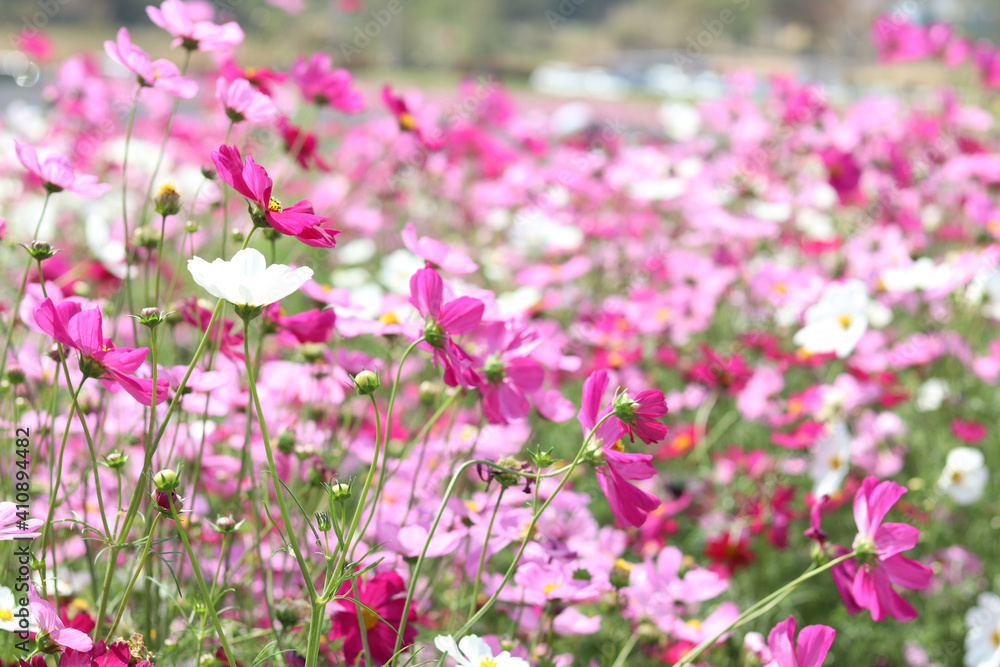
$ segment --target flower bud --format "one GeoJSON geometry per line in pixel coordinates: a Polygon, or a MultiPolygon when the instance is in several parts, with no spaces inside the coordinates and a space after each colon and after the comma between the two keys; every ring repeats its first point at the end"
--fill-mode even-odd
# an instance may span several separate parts
{"type": "Polygon", "coordinates": [[[220,516],[218,518],[213,526],[216,531],[222,534],[229,534],[235,532],[243,522],[237,522],[230,516],[220,516]]]}
{"type": "Polygon", "coordinates": [[[543,469],[552,465],[553,461],[552,456],[551,458],[552,449],[550,448],[544,451],[540,447],[534,452],[529,452],[533,465],[539,469],[543,469]]]}
{"type": "Polygon", "coordinates": [[[154,508],[165,517],[171,518],[171,501],[175,511],[179,514],[183,507],[183,503],[179,497],[173,492],[155,491],[151,496],[154,502],[154,508]]]}
{"type": "Polygon", "coordinates": [[[149,249],[157,248],[160,238],[160,232],[148,225],[144,225],[137,228],[133,235],[133,243],[137,246],[149,249]]]}
{"type": "Polygon", "coordinates": [[[177,473],[171,469],[164,469],[154,475],[153,480],[154,488],[160,492],[170,492],[176,490],[179,485],[179,479],[177,473]]]}
{"type": "Polygon", "coordinates": [[[199,231],[200,227],[199,222],[192,220],[188,220],[185,224],[185,232],[189,234],[193,234],[199,231]]]}
{"type": "Polygon", "coordinates": [[[351,489],[349,485],[342,483],[338,483],[330,486],[329,491],[331,497],[335,502],[342,503],[346,502],[352,495],[351,489]]]}
{"type": "Polygon", "coordinates": [[[286,454],[290,454],[295,450],[296,442],[296,438],[294,432],[286,430],[282,430],[277,441],[277,447],[280,452],[286,454]]]}
{"type": "Polygon", "coordinates": [[[629,585],[630,578],[630,574],[634,566],[623,559],[618,559],[615,562],[609,574],[609,581],[616,589],[620,589],[629,585]]]}
{"type": "Polygon", "coordinates": [[[22,245],[27,251],[30,256],[37,261],[43,261],[49,259],[58,251],[52,249],[49,243],[42,241],[34,240],[29,246],[22,245]]]}
{"type": "Polygon", "coordinates": [[[419,399],[423,404],[428,405],[435,403],[442,393],[442,388],[439,383],[431,381],[422,381],[419,386],[419,399]]]}
{"type": "Polygon", "coordinates": [[[113,451],[104,457],[104,464],[109,468],[113,470],[120,470],[126,463],[129,457],[120,451],[113,451]]]}
{"type": "Polygon", "coordinates": [[[241,243],[245,240],[245,236],[243,232],[239,229],[234,227],[230,232],[231,238],[235,243],[241,243]]]}
{"type": "Polygon", "coordinates": [[[163,216],[175,215],[181,210],[181,198],[173,183],[167,182],[160,187],[154,199],[154,210],[159,214],[163,216]]]}
{"type": "Polygon", "coordinates": [[[283,235],[272,227],[265,227],[263,230],[263,236],[265,240],[272,241],[276,241],[283,235]]]}
{"type": "Polygon", "coordinates": [[[58,343],[54,343],[47,352],[47,356],[52,360],[58,363],[64,360],[66,356],[64,348],[58,343]]]}
{"type": "Polygon", "coordinates": [[[40,631],[36,636],[36,644],[37,648],[41,653],[50,654],[54,654],[62,650],[62,645],[52,639],[48,633],[44,631],[40,631]]]}
{"type": "Polygon", "coordinates": [[[207,164],[201,167],[201,172],[202,176],[207,180],[213,180],[217,177],[217,172],[212,164],[207,164]]]}
{"type": "MultiPolygon", "coordinates": [[[[520,475],[511,471],[492,469],[492,478],[497,480],[503,487],[510,487],[519,484],[520,475]]],[[[497,465],[507,468],[517,468],[522,464],[512,457],[502,457],[497,460],[497,465]]]]}
{"type": "Polygon", "coordinates": [[[31,571],[41,571],[45,566],[45,561],[41,559],[36,558],[31,561],[30,566],[31,571]]]}
{"type": "Polygon", "coordinates": [[[276,607],[275,614],[278,621],[285,628],[291,627],[297,625],[301,619],[301,615],[295,605],[287,603],[279,603],[276,607]]]}
{"type": "Polygon", "coordinates": [[[329,532],[332,528],[332,520],[330,514],[326,511],[320,511],[315,514],[318,530],[322,532],[329,532]]]}
{"type": "Polygon", "coordinates": [[[379,388],[380,384],[379,376],[375,372],[368,370],[364,370],[353,377],[354,386],[357,392],[361,395],[371,395],[379,388]]]}
{"type": "Polygon", "coordinates": [[[24,383],[26,376],[25,372],[21,366],[15,362],[10,362],[7,367],[7,377],[12,385],[18,385],[24,383]]]}
{"type": "Polygon", "coordinates": [[[158,307],[148,307],[141,310],[138,319],[139,323],[151,329],[156,327],[167,319],[167,314],[164,314],[158,307]]]}

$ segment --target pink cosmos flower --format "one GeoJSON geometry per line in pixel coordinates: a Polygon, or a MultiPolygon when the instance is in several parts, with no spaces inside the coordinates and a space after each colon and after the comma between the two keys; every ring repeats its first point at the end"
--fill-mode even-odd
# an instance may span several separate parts
{"type": "MultiPolygon", "coordinates": [[[[366,605],[360,609],[368,649],[374,665],[383,665],[392,657],[399,628],[402,621],[406,587],[400,575],[394,572],[381,572],[364,581],[360,577],[352,581],[345,581],[338,592],[338,604],[340,609],[332,614],[330,639],[345,638],[342,649],[347,666],[352,666],[363,651],[362,632],[359,622],[359,612],[356,601],[366,605]],[[378,614],[378,619],[370,610],[378,614]]],[[[417,612],[411,607],[408,612],[403,647],[412,643],[418,634],[414,624],[417,612]]]]}
{"type": "Polygon", "coordinates": [[[279,332],[286,332],[300,343],[322,343],[326,341],[332,332],[336,322],[336,315],[333,309],[314,309],[290,316],[285,315],[279,305],[275,303],[265,308],[265,315],[269,321],[273,322],[279,332]]]}
{"type": "Polygon", "coordinates": [[[427,344],[433,349],[435,365],[439,362],[445,367],[444,380],[450,386],[462,386],[468,388],[480,385],[482,381],[478,373],[471,368],[471,357],[452,340],[452,336],[470,333],[480,324],[485,307],[483,301],[466,295],[443,303],[443,282],[439,274],[432,268],[428,266],[417,271],[410,279],[410,302],[426,320],[422,334],[427,344]]]}
{"type": "Polygon", "coordinates": [[[262,227],[272,227],[284,235],[292,236],[313,247],[331,248],[336,245],[336,238],[340,231],[319,226],[327,221],[326,217],[315,215],[310,200],[303,200],[285,208],[272,196],[273,182],[265,170],[248,155],[243,163],[238,148],[223,145],[211,155],[222,179],[251,203],[251,216],[255,225],[262,227]]]}
{"type": "Polygon", "coordinates": [[[244,33],[236,22],[230,22],[220,25],[204,20],[192,12],[191,6],[180,0],[165,0],[159,8],[147,5],[146,12],[152,22],[175,37],[171,45],[174,48],[181,46],[188,50],[215,51],[228,50],[240,44],[244,38],[244,33]]]}
{"type": "Polygon", "coordinates": [[[5,541],[37,538],[42,534],[37,530],[45,523],[40,519],[28,519],[21,521],[16,504],[12,502],[0,502],[0,541],[5,541]]]}
{"type": "Polygon", "coordinates": [[[786,620],[776,625],[768,634],[768,646],[772,659],[764,665],[768,667],[821,667],[837,633],[834,629],[823,625],[812,625],[803,628],[799,634],[797,644],[795,637],[796,623],[793,616],[789,616],[786,620]]]}
{"type": "Polygon", "coordinates": [[[329,105],[346,113],[358,113],[364,109],[363,98],[358,90],[352,87],[353,76],[346,69],[333,69],[331,56],[325,53],[317,52],[307,61],[301,56],[291,66],[291,76],[298,85],[303,98],[320,106],[329,105]]]}
{"type": "MultiPolygon", "coordinates": [[[[608,501],[610,509],[620,523],[628,527],[642,526],[649,512],[659,507],[661,503],[659,498],[632,485],[630,481],[648,479],[656,475],[656,469],[651,465],[652,456],[624,452],[618,441],[626,431],[622,422],[615,416],[611,416],[598,427],[592,439],[600,448],[600,457],[604,462],[596,468],[599,484],[608,501]]],[[[591,432],[596,424],[610,412],[610,408],[602,408],[603,398],[609,383],[607,372],[601,369],[591,374],[584,383],[582,394],[582,405],[578,418],[586,435],[591,432]]]]}
{"type": "Polygon", "coordinates": [[[263,122],[274,116],[277,110],[274,104],[267,95],[257,90],[245,79],[240,78],[230,81],[220,76],[217,80],[216,93],[216,98],[223,107],[228,118],[234,123],[245,121],[256,122],[263,122]]]}
{"type": "Polygon", "coordinates": [[[109,184],[97,183],[97,176],[87,175],[77,175],[69,159],[61,155],[52,155],[40,161],[34,147],[15,141],[15,151],[20,162],[29,172],[38,178],[46,191],[50,193],[56,193],[65,190],[73,192],[89,198],[96,198],[102,196],[112,188],[109,184]]]}
{"type": "Polygon", "coordinates": [[[132,44],[128,30],[122,26],[117,35],[117,42],[105,41],[105,50],[111,59],[130,70],[136,75],[141,86],[157,88],[179,98],[190,99],[198,93],[198,85],[195,81],[181,76],[179,70],[171,61],[164,59],[153,60],[140,48],[132,44]]]}
{"type": "Polygon", "coordinates": [[[490,424],[505,424],[520,420],[526,416],[530,408],[527,396],[540,389],[544,378],[544,371],[538,362],[526,354],[531,342],[524,331],[515,331],[504,322],[494,322],[486,328],[487,351],[483,365],[482,375],[486,378],[480,388],[483,402],[483,413],[490,424]]]}
{"type": "Polygon", "coordinates": [[[847,561],[834,567],[832,571],[835,583],[850,614],[854,614],[861,609],[869,609],[873,620],[880,621],[888,615],[903,623],[917,617],[917,611],[892,588],[892,584],[915,590],[923,589],[931,582],[932,570],[923,564],[900,555],[904,551],[915,547],[920,531],[906,523],[882,523],[887,512],[906,491],[905,487],[890,481],[878,482],[876,477],[867,477],[854,497],[854,515],[859,532],[854,542],[854,548],[858,553],[858,563],[847,561]]]}
{"type": "Polygon", "coordinates": [[[402,237],[405,247],[418,256],[438,268],[455,273],[466,274],[475,272],[478,268],[477,264],[466,255],[450,248],[440,241],[427,237],[417,237],[413,222],[408,222],[402,232],[402,237]]]}
{"type": "Polygon", "coordinates": [[[93,648],[93,640],[86,634],[76,629],[68,628],[59,617],[53,605],[38,596],[33,585],[29,585],[28,593],[30,614],[35,620],[39,628],[38,637],[46,634],[49,643],[61,648],[70,649],[87,653],[93,648]]]}
{"type": "MultiPolygon", "coordinates": [[[[43,331],[60,343],[79,351],[81,369],[90,376],[98,378],[105,389],[114,392],[123,389],[141,403],[148,406],[152,404],[153,394],[153,383],[151,379],[133,377],[146,358],[149,348],[115,348],[110,338],[104,338],[102,332],[102,316],[99,308],[83,310],[79,303],[65,300],[57,305],[47,298],[36,306],[33,312],[34,320],[43,331]]],[[[156,404],[165,400],[169,386],[168,381],[161,377],[156,380],[156,404]]]]}
{"type": "Polygon", "coordinates": [[[295,152],[293,156],[302,169],[308,170],[312,161],[316,167],[322,171],[330,171],[329,167],[318,153],[318,141],[315,133],[307,132],[303,135],[304,130],[291,124],[287,117],[281,116],[278,121],[278,128],[281,132],[285,150],[291,154],[294,149],[295,152]]]}
{"type": "Polygon", "coordinates": [[[633,443],[636,435],[646,444],[656,443],[663,439],[670,430],[657,420],[668,412],[663,393],[658,390],[646,390],[638,393],[633,399],[626,393],[619,394],[614,401],[614,410],[624,429],[633,443]]]}
{"type": "Polygon", "coordinates": [[[265,67],[241,67],[231,60],[227,60],[220,66],[220,75],[230,81],[241,78],[247,80],[264,94],[271,96],[273,92],[271,85],[285,81],[287,77],[284,73],[278,72],[265,67]]]}
{"type": "Polygon", "coordinates": [[[406,132],[412,132],[416,137],[428,150],[435,151],[443,147],[443,142],[439,140],[433,140],[427,137],[417,123],[403,98],[394,94],[389,86],[384,86],[382,93],[382,100],[391,113],[396,117],[400,130],[406,132]]]}

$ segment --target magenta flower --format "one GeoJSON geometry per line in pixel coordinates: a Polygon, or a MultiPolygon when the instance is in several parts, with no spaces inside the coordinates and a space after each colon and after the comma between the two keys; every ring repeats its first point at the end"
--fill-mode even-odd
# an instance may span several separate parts
{"type": "Polygon", "coordinates": [[[483,364],[482,375],[486,378],[480,388],[483,404],[483,413],[490,424],[506,424],[522,419],[528,414],[530,406],[527,396],[540,389],[544,378],[544,371],[537,361],[526,354],[532,341],[522,331],[512,332],[505,322],[495,322],[486,329],[487,352],[483,364]]]}
{"type": "Polygon", "coordinates": [[[74,628],[67,628],[61,620],[52,604],[38,596],[32,584],[28,587],[29,610],[39,629],[35,640],[39,646],[46,645],[53,649],[71,649],[86,653],[92,650],[94,644],[90,636],[74,628]]]}
{"type": "Polygon", "coordinates": [[[352,87],[353,77],[346,69],[333,69],[331,55],[317,52],[308,61],[300,56],[293,64],[290,72],[294,81],[298,84],[303,98],[320,106],[328,105],[347,113],[358,113],[364,109],[363,98],[358,90],[352,87]]]}
{"type": "Polygon", "coordinates": [[[663,393],[658,390],[647,390],[639,393],[634,399],[626,393],[619,394],[613,402],[615,414],[621,422],[624,431],[628,433],[633,443],[636,435],[646,444],[654,443],[663,439],[670,430],[657,420],[668,412],[663,393]]]}
{"type": "Polygon", "coordinates": [[[97,183],[97,176],[87,175],[77,175],[69,159],[61,155],[52,155],[40,161],[34,148],[26,144],[15,141],[15,151],[20,162],[27,170],[38,178],[46,191],[50,193],[56,193],[64,190],[74,192],[88,198],[96,198],[102,196],[112,188],[109,184],[97,183]]]}
{"type": "MultiPolygon", "coordinates": [[[[598,482],[616,519],[623,525],[629,527],[640,527],[646,520],[648,513],[660,506],[661,502],[657,497],[634,486],[629,481],[648,479],[656,475],[656,469],[651,465],[652,456],[625,452],[618,441],[626,431],[622,422],[616,416],[610,416],[602,423],[592,437],[592,441],[599,450],[594,460],[601,463],[597,468],[598,482]]],[[[581,409],[578,417],[585,434],[589,434],[600,421],[611,412],[611,408],[602,408],[603,398],[609,383],[607,372],[600,370],[591,374],[583,384],[581,409]]]]}
{"type": "Polygon", "coordinates": [[[887,512],[906,491],[905,487],[890,481],[879,482],[875,477],[867,477],[854,497],[854,515],[859,532],[854,542],[854,549],[858,554],[857,563],[848,561],[835,566],[832,572],[835,583],[851,616],[862,609],[868,609],[874,621],[881,621],[888,615],[903,623],[917,617],[917,611],[894,590],[892,584],[915,590],[924,589],[930,582],[933,570],[918,562],[899,554],[916,546],[920,531],[906,523],[882,523],[887,512]]]}
{"type": "Polygon", "coordinates": [[[402,232],[402,239],[406,248],[419,257],[444,270],[460,274],[474,273],[478,267],[476,263],[463,253],[452,249],[442,242],[428,237],[417,237],[415,228],[412,222],[408,222],[402,232]]]}
{"type": "Polygon", "coordinates": [[[284,235],[292,236],[311,247],[334,248],[339,231],[319,226],[327,221],[326,217],[315,215],[310,200],[303,200],[285,208],[272,196],[273,182],[265,170],[248,155],[243,163],[237,148],[224,145],[212,153],[212,158],[222,179],[251,203],[251,217],[255,225],[261,227],[272,227],[284,235]]]}
{"type": "Polygon", "coordinates": [[[223,107],[228,118],[234,123],[245,121],[256,122],[262,122],[268,120],[274,116],[277,110],[270,97],[254,88],[250,82],[245,79],[240,78],[230,81],[220,76],[217,80],[216,93],[216,98],[223,107]]]}
{"type": "Polygon", "coordinates": [[[157,88],[179,98],[190,99],[198,93],[197,83],[180,75],[179,69],[170,61],[165,59],[154,60],[140,48],[132,44],[128,30],[122,26],[118,33],[116,42],[105,41],[105,50],[111,59],[130,70],[136,75],[141,86],[157,88]]]}
{"type": "Polygon", "coordinates": [[[400,130],[406,132],[411,132],[428,150],[435,151],[443,147],[443,141],[429,139],[424,133],[412,114],[403,98],[393,94],[392,90],[388,85],[383,88],[382,95],[383,102],[396,119],[400,130]]]}
{"type": "MultiPolygon", "coordinates": [[[[83,310],[79,303],[67,300],[55,305],[50,298],[46,298],[35,307],[33,313],[35,321],[42,331],[60,343],[80,352],[80,368],[87,376],[98,378],[106,389],[113,392],[123,389],[143,405],[151,405],[153,397],[153,383],[151,379],[133,377],[135,373],[142,364],[148,352],[148,348],[115,348],[110,338],[104,338],[102,332],[103,323],[100,308],[83,310]]],[[[165,378],[158,378],[156,385],[156,404],[165,400],[169,384],[165,378]]]]}
{"type": "Polygon", "coordinates": [[[222,25],[218,25],[208,20],[203,20],[195,14],[193,6],[179,0],[165,0],[159,8],[147,5],[146,12],[152,22],[176,38],[170,45],[174,48],[181,46],[188,50],[215,51],[228,50],[240,44],[244,38],[244,33],[236,22],[229,22],[222,25]]]}
{"type": "Polygon", "coordinates": [[[410,279],[410,302],[425,319],[425,325],[421,335],[433,350],[435,365],[439,362],[445,367],[444,380],[450,386],[462,386],[468,388],[478,386],[482,381],[478,373],[471,368],[471,357],[452,340],[451,336],[469,333],[480,324],[485,307],[482,301],[465,295],[443,303],[443,282],[439,274],[429,266],[417,271],[410,279]]]}
{"type": "Polygon", "coordinates": [[[797,645],[795,638],[796,623],[793,616],[789,616],[786,620],[776,625],[768,634],[768,645],[771,655],[771,662],[766,664],[775,667],[821,667],[837,633],[834,629],[823,625],[813,625],[803,628],[799,634],[797,645]]]}

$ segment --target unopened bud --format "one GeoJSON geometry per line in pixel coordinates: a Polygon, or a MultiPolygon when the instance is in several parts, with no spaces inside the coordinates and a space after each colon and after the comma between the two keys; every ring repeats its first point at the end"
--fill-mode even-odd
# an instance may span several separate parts
{"type": "Polygon", "coordinates": [[[157,213],[163,216],[175,215],[181,210],[181,198],[173,183],[167,182],[159,188],[154,199],[154,208],[157,213]]]}
{"type": "Polygon", "coordinates": [[[620,589],[629,585],[630,575],[633,565],[622,559],[615,560],[615,562],[609,574],[609,581],[616,589],[620,589]]]}
{"type": "Polygon", "coordinates": [[[352,495],[350,486],[343,483],[338,483],[330,486],[329,490],[331,498],[336,502],[343,503],[347,501],[352,495]]]}
{"type": "MultiPolygon", "coordinates": [[[[520,476],[514,472],[506,470],[499,470],[494,468],[492,471],[492,478],[505,487],[510,487],[519,484],[520,476]]],[[[520,462],[512,457],[503,457],[497,460],[497,465],[506,468],[516,468],[520,466],[520,462]]]]}
{"type": "Polygon", "coordinates": [[[330,514],[326,511],[320,511],[315,514],[318,530],[325,533],[332,529],[332,520],[330,514]]]}
{"type": "Polygon", "coordinates": [[[238,243],[242,243],[244,241],[245,237],[244,233],[238,228],[233,228],[230,232],[231,238],[234,242],[238,243]]]}
{"type": "Polygon", "coordinates": [[[283,430],[279,435],[277,442],[277,447],[280,452],[286,454],[290,454],[295,450],[296,442],[296,438],[294,432],[286,430],[283,430]]]}
{"type": "Polygon", "coordinates": [[[201,167],[201,173],[205,179],[209,180],[213,180],[217,177],[217,172],[213,165],[207,164],[201,167]]]}
{"type": "Polygon", "coordinates": [[[156,327],[167,319],[167,314],[164,314],[158,307],[148,307],[141,310],[138,319],[139,323],[147,327],[152,328],[156,327]]]}
{"type": "Polygon", "coordinates": [[[144,225],[136,229],[133,236],[133,241],[136,246],[152,249],[158,245],[160,237],[159,231],[148,225],[144,225]]]}
{"type": "Polygon", "coordinates": [[[31,244],[26,246],[22,245],[27,251],[30,256],[37,261],[43,261],[49,259],[58,251],[52,249],[49,243],[42,241],[35,240],[31,244]]]}
{"type": "Polygon", "coordinates": [[[238,529],[242,522],[236,522],[235,519],[230,516],[220,516],[215,522],[214,527],[217,532],[224,534],[229,534],[238,529]]]}
{"type": "Polygon", "coordinates": [[[430,405],[437,401],[441,394],[442,388],[439,383],[431,381],[422,381],[419,386],[419,395],[420,401],[426,405],[430,405]]]}
{"type": "Polygon", "coordinates": [[[7,377],[12,385],[18,385],[24,383],[26,376],[25,372],[21,366],[15,362],[10,362],[7,367],[7,377]]]}
{"type": "Polygon", "coordinates": [[[199,222],[192,220],[188,220],[185,224],[185,231],[189,234],[193,234],[199,231],[200,227],[199,222]]]}
{"type": "Polygon", "coordinates": [[[375,372],[368,370],[364,370],[353,377],[354,385],[357,392],[362,395],[371,395],[379,388],[380,384],[379,376],[375,372]]]}
{"type": "Polygon", "coordinates": [[[107,467],[113,470],[119,470],[125,465],[129,457],[120,451],[113,451],[105,456],[104,462],[107,467]]]}
{"type": "Polygon", "coordinates": [[[177,473],[171,469],[164,469],[154,475],[153,480],[154,487],[157,491],[164,492],[170,492],[176,490],[179,485],[179,479],[177,473]]]}

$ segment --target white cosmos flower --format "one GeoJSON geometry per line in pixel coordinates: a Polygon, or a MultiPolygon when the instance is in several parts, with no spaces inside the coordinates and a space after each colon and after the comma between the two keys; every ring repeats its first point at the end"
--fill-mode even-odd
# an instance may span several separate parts
{"type": "Polygon", "coordinates": [[[845,358],[850,354],[868,327],[868,295],[864,283],[858,280],[851,280],[843,283],[834,283],[827,286],[818,302],[805,311],[805,326],[793,337],[793,342],[812,354],[835,352],[839,358],[845,358]]]}
{"type": "Polygon", "coordinates": [[[984,455],[980,450],[965,446],[952,449],[947,456],[946,463],[938,482],[938,487],[960,505],[970,505],[978,501],[983,495],[985,487],[989,477],[989,471],[985,466],[984,455]]]}
{"type": "Polygon", "coordinates": [[[212,295],[236,305],[259,307],[270,305],[298,290],[313,274],[312,268],[304,267],[293,269],[285,265],[275,264],[267,267],[265,257],[257,250],[248,248],[237,252],[231,261],[216,259],[211,264],[198,257],[188,260],[188,268],[195,282],[212,295]]]}
{"type": "Polygon", "coordinates": [[[831,495],[839,489],[849,470],[849,463],[851,451],[851,437],[844,422],[835,422],[817,444],[813,453],[813,459],[810,466],[810,473],[814,481],[813,495],[818,498],[827,495],[831,495]]]}
{"type": "Polygon", "coordinates": [[[444,636],[440,635],[434,639],[435,647],[455,660],[459,667],[529,667],[529,663],[524,659],[513,657],[506,650],[495,656],[487,643],[476,635],[468,635],[462,638],[457,644],[451,635],[444,636]]]}
{"type": "Polygon", "coordinates": [[[885,270],[880,277],[887,291],[896,292],[910,292],[920,290],[929,290],[941,287],[947,284],[951,279],[953,271],[950,266],[946,264],[936,265],[930,257],[923,257],[906,266],[892,267],[885,270]]]}
{"type": "MultiPolygon", "coordinates": [[[[21,606],[17,603],[14,593],[11,588],[4,586],[0,586],[0,630],[11,632],[23,631],[20,625],[20,620],[15,614],[20,612],[21,606]]],[[[29,610],[28,631],[33,632],[38,632],[38,627],[29,610]]],[[[19,597],[27,598],[27,593],[22,593],[19,597]]]]}
{"type": "Polygon", "coordinates": [[[965,649],[964,664],[968,667],[994,667],[1000,664],[1000,597],[991,593],[985,592],[978,596],[977,605],[968,610],[965,617],[965,623],[969,630],[965,639],[965,649]]]}

